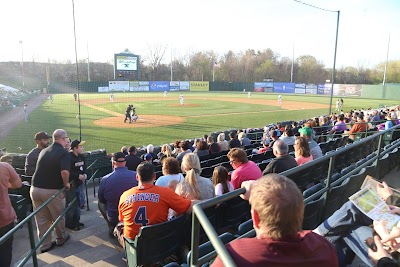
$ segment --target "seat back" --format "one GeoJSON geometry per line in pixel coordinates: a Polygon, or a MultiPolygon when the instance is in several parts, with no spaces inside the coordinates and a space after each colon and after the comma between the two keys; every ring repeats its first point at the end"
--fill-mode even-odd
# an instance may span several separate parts
{"type": "Polygon", "coordinates": [[[126,237],[125,238],[125,249],[129,266],[133,266],[153,264],[166,258],[169,256],[180,252],[184,244],[184,223],[186,218],[186,214],[184,214],[172,220],[160,224],[145,226],[141,227],[139,234],[136,237],[134,241],[126,237]]]}
{"type": "MultiPolygon", "coordinates": [[[[237,234],[238,232],[238,236],[244,235],[245,234],[254,229],[253,226],[253,221],[254,220],[250,219],[245,222],[241,223],[238,227],[237,234]]],[[[253,236],[247,236],[250,237],[255,237],[255,232],[253,236]]]]}
{"type": "MultiPolygon", "coordinates": [[[[202,244],[198,247],[199,251],[198,258],[202,257],[215,250],[215,249],[209,240],[206,243],[202,244]]],[[[223,234],[219,236],[219,238],[223,244],[226,244],[230,242],[235,239],[234,235],[230,233],[226,232],[228,233],[223,233],[223,234]]],[[[192,251],[189,251],[188,255],[187,253],[187,263],[189,264],[190,262],[192,251]]]]}
{"type": "Polygon", "coordinates": [[[315,229],[321,222],[322,220],[322,214],[324,202],[324,199],[325,198],[321,197],[317,199],[312,201],[311,201],[304,206],[304,213],[303,224],[302,229],[307,230],[311,230],[315,229]]]}
{"type": "Polygon", "coordinates": [[[250,206],[248,201],[244,200],[238,196],[238,197],[229,200],[222,205],[221,204],[222,212],[222,226],[234,226],[241,223],[242,222],[248,220],[250,217],[250,206]]]}
{"type": "Polygon", "coordinates": [[[343,184],[345,184],[345,190],[343,194],[342,204],[344,204],[344,202],[348,201],[348,198],[355,193],[360,190],[360,188],[367,174],[366,173],[366,168],[362,168],[359,173],[351,176],[344,181],[343,184]]]}

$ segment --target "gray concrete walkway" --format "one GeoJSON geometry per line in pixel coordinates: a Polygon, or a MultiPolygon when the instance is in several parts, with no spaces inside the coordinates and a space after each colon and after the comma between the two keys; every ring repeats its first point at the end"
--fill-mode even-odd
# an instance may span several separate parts
{"type": "MultiPolygon", "coordinates": [[[[74,266],[78,267],[95,266],[126,266],[126,263],[122,260],[123,250],[115,239],[109,237],[107,224],[97,208],[97,197],[93,197],[93,188],[89,188],[89,204],[90,210],[82,209],[81,220],[86,226],[80,230],[75,232],[68,230],[71,237],[62,247],[58,247],[46,253],[40,253],[40,250],[37,250],[39,266],[54,267],[74,266]]],[[[23,229],[18,230],[14,236],[13,253],[13,266],[16,266],[30,248],[28,230],[27,226],[24,226],[23,229]]],[[[25,266],[33,266],[31,258],[25,266]]]]}

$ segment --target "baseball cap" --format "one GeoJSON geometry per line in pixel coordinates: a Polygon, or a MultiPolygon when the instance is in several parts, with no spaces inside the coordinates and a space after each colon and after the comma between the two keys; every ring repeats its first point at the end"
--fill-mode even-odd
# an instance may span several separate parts
{"type": "Polygon", "coordinates": [[[45,132],[39,132],[35,134],[34,139],[35,140],[37,140],[48,139],[52,137],[50,136],[45,132]]]}
{"type": "Polygon", "coordinates": [[[313,131],[311,131],[313,130],[309,127],[306,126],[298,130],[299,133],[304,135],[307,136],[312,136],[313,131]]]}
{"type": "Polygon", "coordinates": [[[126,155],[122,152],[117,152],[113,154],[112,160],[116,162],[124,162],[126,161],[125,156],[126,155]]]}
{"type": "Polygon", "coordinates": [[[78,147],[80,145],[84,145],[85,143],[85,141],[75,140],[73,141],[72,142],[70,148],[72,149],[78,147]]]}
{"type": "Polygon", "coordinates": [[[149,160],[152,159],[152,155],[149,153],[147,153],[144,157],[145,160],[149,160]]]}

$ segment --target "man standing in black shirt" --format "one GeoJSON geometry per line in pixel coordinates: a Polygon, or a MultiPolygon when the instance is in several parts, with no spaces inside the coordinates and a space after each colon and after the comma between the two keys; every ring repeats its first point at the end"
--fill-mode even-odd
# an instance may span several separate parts
{"type": "Polygon", "coordinates": [[[52,138],[45,132],[39,132],[35,134],[34,138],[36,142],[36,148],[33,148],[28,154],[26,158],[25,165],[25,174],[31,176],[34,174],[36,168],[36,164],[39,156],[40,151],[49,146],[49,138],[52,138]]]}
{"type": "Polygon", "coordinates": [[[65,218],[65,222],[66,228],[76,231],[80,230],[80,227],[84,227],[84,224],[80,222],[80,191],[82,188],[83,181],[87,178],[85,160],[83,155],[84,145],[85,141],[75,140],[71,143],[70,149],[71,161],[71,165],[69,179],[70,182],[74,182],[71,189],[66,192],[66,208],[76,196],[77,200],[75,201],[67,212],[65,218]]]}
{"type": "Polygon", "coordinates": [[[126,110],[124,122],[125,123],[126,123],[127,119],[130,124],[131,122],[131,113],[133,105],[128,105],[127,109],[126,110]]]}
{"type": "MultiPolygon", "coordinates": [[[[70,190],[69,177],[71,161],[71,156],[65,149],[69,139],[66,130],[58,129],[53,132],[53,144],[43,150],[39,155],[36,170],[33,176],[31,190],[30,192],[34,210],[40,206],[54,194],[64,187],[66,190],[70,190]]],[[[35,215],[39,240],[45,233],[51,225],[61,214],[65,206],[65,194],[59,194],[42,209],[35,215]]],[[[48,235],[40,249],[42,253],[49,251],[56,245],[61,246],[69,239],[69,235],[65,229],[65,220],[63,216],[55,227],[56,233],[56,241],[52,243],[52,234],[48,235]]]]}

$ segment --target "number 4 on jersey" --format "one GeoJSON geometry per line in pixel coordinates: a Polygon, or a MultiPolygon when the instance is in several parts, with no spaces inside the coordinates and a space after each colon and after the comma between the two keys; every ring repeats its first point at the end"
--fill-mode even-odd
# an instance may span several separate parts
{"type": "Polygon", "coordinates": [[[141,224],[142,226],[146,226],[149,222],[148,218],[147,220],[146,206],[140,206],[135,215],[134,220],[135,224],[141,224]]]}

